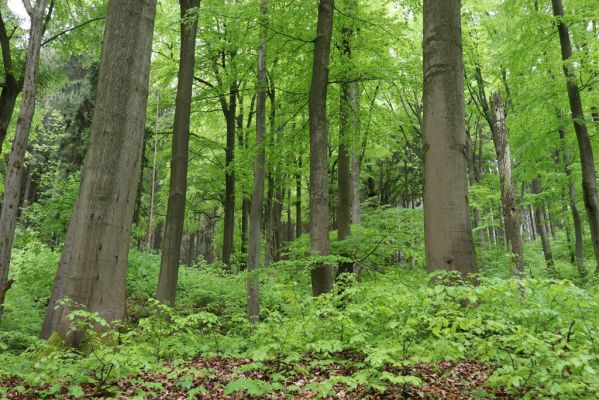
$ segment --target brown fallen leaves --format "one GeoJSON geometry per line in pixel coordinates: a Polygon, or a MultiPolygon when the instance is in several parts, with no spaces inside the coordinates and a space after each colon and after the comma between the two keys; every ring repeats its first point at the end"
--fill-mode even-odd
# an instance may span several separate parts
{"type": "MultiPolygon", "coordinates": [[[[90,384],[82,385],[79,398],[92,399],[104,399],[108,398],[127,399],[185,400],[190,399],[228,399],[237,400],[253,398],[271,399],[437,399],[458,400],[490,398],[510,399],[505,393],[484,386],[493,371],[488,365],[475,361],[444,361],[434,364],[421,364],[400,369],[387,369],[391,374],[417,376],[423,383],[418,387],[405,384],[399,385],[387,385],[387,389],[381,393],[374,389],[361,386],[352,389],[343,383],[335,383],[326,397],[317,393],[314,387],[333,378],[353,375],[357,370],[355,365],[362,360],[358,354],[344,353],[336,357],[335,361],[319,362],[317,358],[307,357],[293,364],[276,361],[255,363],[248,359],[213,358],[195,360],[178,367],[166,362],[163,372],[145,373],[115,382],[107,389],[98,390],[97,386],[90,384]],[[253,397],[243,390],[227,394],[227,385],[238,380],[251,380],[258,383],[267,382],[274,386],[265,396],[253,397]]],[[[16,389],[23,383],[14,379],[0,382],[8,390],[3,397],[12,400],[27,400],[39,398],[39,394],[49,386],[27,388],[22,393],[16,389]]],[[[59,394],[45,398],[66,399],[75,399],[65,384],[59,394]]]]}

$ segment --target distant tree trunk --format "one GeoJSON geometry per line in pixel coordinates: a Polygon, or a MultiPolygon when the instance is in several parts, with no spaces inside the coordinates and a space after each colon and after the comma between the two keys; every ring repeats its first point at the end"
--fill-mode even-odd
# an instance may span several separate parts
{"type": "Polygon", "coordinates": [[[265,162],[266,110],[266,92],[267,84],[266,53],[267,49],[266,45],[268,24],[268,0],[262,0],[260,5],[261,15],[261,22],[260,41],[258,53],[257,72],[256,123],[256,144],[258,148],[254,164],[254,177],[251,209],[250,213],[248,261],[247,266],[248,271],[247,292],[247,308],[249,322],[255,325],[259,320],[259,277],[257,273],[260,262],[260,248],[261,226],[264,198],[265,162]]]}
{"type": "Polygon", "coordinates": [[[578,86],[576,82],[576,75],[570,66],[568,61],[572,56],[572,47],[570,39],[568,27],[562,19],[565,14],[563,5],[561,0],[552,0],[552,4],[554,16],[558,18],[558,28],[563,63],[563,68],[564,74],[567,80],[567,87],[571,113],[579,147],[582,176],[583,198],[590,227],[591,235],[596,261],[596,272],[599,273],[599,200],[597,196],[596,178],[596,174],[592,147],[584,115],[582,103],[578,86]]]}
{"type": "Polygon", "coordinates": [[[298,158],[298,171],[296,175],[296,203],[295,201],[296,221],[295,235],[297,239],[303,234],[302,213],[302,181],[301,176],[302,162],[302,158],[301,153],[298,158]]]}
{"type": "MultiPolygon", "coordinates": [[[[242,197],[241,218],[241,254],[245,255],[247,250],[248,230],[248,222],[250,203],[249,199],[244,190],[242,197]]],[[[237,117],[237,140],[240,148],[245,149],[247,145],[246,142],[244,127],[244,94],[243,91],[238,94],[238,107],[239,111],[237,117]]]]}
{"type": "Polygon", "coordinates": [[[147,250],[151,250],[153,243],[153,222],[156,190],[157,172],[157,158],[159,115],[159,106],[160,94],[158,90],[156,93],[156,101],[155,130],[153,137],[153,157],[151,177],[150,200],[148,215],[146,239],[146,244],[147,250]]]}
{"type": "Polygon", "coordinates": [[[478,271],[473,241],[468,201],[465,116],[464,95],[464,73],[461,36],[460,0],[437,1],[433,0],[424,0],[424,108],[423,131],[426,151],[424,165],[425,182],[424,193],[425,227],[425,243],[427,267],[429,271],[442,270],[458,270],[464,277],[478,271]]]}
{"type": "Polygon", "coordinates": [[[294,240],[294,228],[292,216],[292,200],[291,189],[288,189],[287,194],[287,214],[286,229],[286,233],[284,241],[286,242],[290,242],[294,240]]]}
{"type": "MultiPolygon", "coordinates": [[[[265,266],[269,266],[272,260],[273,221],[273,213],[275,190],[275,171],[271,164],[271,168],[268,169],[266,178],[268,186],[264,217],[266,219],[264,224],[265,240],[264,263],[265,266]]],[[[274,151],[275,144],[276,102],[276,93],[275,88],[271,86],[270,90],[267,92],[271,105],[269,119],[269,137],[268,144],[270,152],[274,151]]],[[[267,145],[265,141],[265,146],[267,145]]]]}
{"type": "Polygon", "coordinates": [[[195,47],[197,28],[197,13],[192,22],[187,20],[188,12],[193,9],[199,7],[199,0],[180,0],[181,23],[180,21],[181,39],[180,58],[177,85],[173,134],[169,194],[165,224],[165,232],[162,251],[160,271],[156,296],[157,300],[171,307],[175,306],[176,290],[181,253],[181,245],[184,227],[187,185],[189,137],[192,95],[195,61],[195,47]]]}
{"type": "MultiPolygon", "coordinates": [[[[315,42],[309,102],[310,148],[310,242],[311,248],[316,254],[324,256],[329,255],[329,203],[328,168],[328,134],[326,105],[330,51],[333,21],[334,0],[320,0],[318,11],[317,32],[315,42]]],[[[312,291],[315,296],[332,291],[333,273],[331,265],[321,264],[312,269],[311,273],[312,291]]]]}
{"type": "Polygon", "coordinates": [[[189,267],[193,266],[195,260],[196,248],[196,239],[197,233],[193,231],[190,235],[189,233],[187,252],[186,258],[186,262],[189,267]]]}
{"type": "MultiPolygon", "coordinates": [[[[111,0],[108,4],[96,104],[90,135],[90,143],[83,167],[80,192],[67,236],[72,238],[70,257],[64,257],[69,249],[62,249],[68,275],[64,295],[90,312],[97,312],[108,321],[123,320],[126,315],[125,292],[129,245],[137,184],[140,169],[148,93],[148,86],[153,27],[156,8],[156,0],[141,1],[111,0]]],[[[67,307],[54,311],[59,313],[57,331],[73,346],[78,345],[82,337],[81,332],[68,334],[72,321],[67,317],[73,307],[67,307]]],[[[53,309],[55,305],[51,303],[48,307],[53,309]]]]}
{"type": "Polygon", "coordinates": [[[36,88],[38,66],[46,7],[46,0],[37,0],[34,6],[28,10],[31,20],[31,28],[29,34],[29,39],[23,86],[23,96],[16,127],[15,136],[9,158],[0,217],[0,318],[2,317],[4,301],[9,287],[8,280],[11,254],[20,202],[22,181],[25,168],[25,156],[28,144],[28,138],[35,110],[36,88]]]}
{"type": "MultiPolygon", "coordinates": [[[[535,214],[537,225],[537,229],[541,238],[542,245],[544,256],[547,266],[548,270],[550,274],[555,274],[555,267],[550,244],[549,235],[546,228],[543,212],[543,206],[541,201],[537,201],[534,206],[535,210],[535,214]]],[[[532,183],[533,193],[537,195],[541,193],[541,188],[539,178],[535,178],[532,183]]]]}
{"type": "Polygon", "coordinates": [[[493,124],[494,129],[492,131],[499,169],[502,202],[502,206],[508,250],[513,254],[514,267],[512,271],[512,275],[523,276],[524,272],[524,262],[522,238],[520,228],[520,217],[516,203],[514,184],[512,176],[511,156],[508,139],[505,108],[500,93],[496,91],[491,100],[491,108],[493,124]]]}
{"type": "Polygon", "coordinates": [[[234,168],[235,148],[236,118],[236,106],[237,88],[236,83],[232,83],[230,88],[228,109],[226,111],[226,157],[225,190],[223,240],[223,256],[222,260],[225,265],[231,267],[231,256],[234,251],[235,206],[235,172],[234,168]]]}
{"type": "Polygon", "coordinates": [[[351,159],[351,191],[352,213],[352,223],[357,224],[361,224],[361,204],[360,187],[361,157],[360,152],[361,150],[357,143],[360,136],[360,122],[359,113],[360,109],[359,96],[359,91],[358,82],[352,82],[350,85],[350,102],[353,115],[353,129],[356,140],[354,140],[354,145],[352,146],[351,159]]]}
{"type": "MultiPolygon", "coordinates": [[[[564,170],[568,179],[568,195],[570,203],[570,209],[574,226],[575,248],[574,254],[575,256],[575,262],[579,274],[582,278],[586,277],[587,273],[584,263],[583,234],[582,223],[578,206],[575,186],[570,164],[570,157],[567,153],[563,144],[565,140],[566,133],[564,128],[560,127],[558,130],[561,145],[562,162],[564,170]]],[[[561,121],[561,117],[558,111],[558,120],[561,121]]]]}

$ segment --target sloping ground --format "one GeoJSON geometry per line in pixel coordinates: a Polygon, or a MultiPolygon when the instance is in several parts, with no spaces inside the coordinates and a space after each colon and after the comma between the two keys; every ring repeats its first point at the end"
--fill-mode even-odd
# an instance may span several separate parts
{"type": "MultiPolygon", "coordinates": [[[[439,399],[458,400],[490,398],[501,399],[511,399],[504,392],[490,390],[485,384],[493,370],[487,366],[474,361],[463,361],[457,362],[443,361],[437,364],[424,364],[400,369],[389,369],[380,373],[379,378],[384,377],[388,387],[382,393],[373,388],[357,384],[355,362],[307,359],[293,364],[278,362],[257,363],[247,360],[213,358],[198,360],[177,367],[168,362],[163,372],[142,374],[118,381],[106,389],[99,389],[97,384],[88,384],[61,388],[58,394],[43,397],[57,399],[96,398],[182,400],[189,399],[244,399],[249,398],[272,399],[314,399],[318,398],[331,399],[439,399]]],[[[11,400],[38,399],[47,392],[48,387],[18,387],[21,383],[14,381],[5,381],[1,385],[9,388],[3,397],[11,400]]]]}

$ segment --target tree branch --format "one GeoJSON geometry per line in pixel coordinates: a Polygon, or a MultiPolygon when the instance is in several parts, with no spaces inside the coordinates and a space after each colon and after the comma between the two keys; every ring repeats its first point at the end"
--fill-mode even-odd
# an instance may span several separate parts
{"type": "Polygon", "coordinates": [[[23,0],[23,3],[26,10],[30,17],[33,17],[33,9],[30,0],[23,0]]]}
{"type": "Polygon", "coordinates": [[[62,36],[82,27],[90,23],[101,20],[103,20],[106,18],[103,16],[91,19],[73,27],[68,28],[58,33],[47,39],[43,42],[41,46],[43,46],[55,40],[61,36],[62,36]]]}

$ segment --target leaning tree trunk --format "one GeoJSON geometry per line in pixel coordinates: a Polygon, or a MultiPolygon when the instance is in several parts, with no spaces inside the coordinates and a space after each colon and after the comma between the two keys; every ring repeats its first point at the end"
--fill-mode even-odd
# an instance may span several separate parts
{"type": "Polygon", "coordinates": [[[163,303],[173,307],[175,302],[182,239],[184,226],[187,184],[189,138],[191,107],[195,60],[195,47],[197,28],[197,13],[191,23],[185,18],[190,10],[199,6],[199,0],[180,0],[181,24],[181,39],[180,58],[175,109],[169,194],[165,224],[165,231],[156,299],[163,303]]]}
{"type": "Polygon", "coordinates": [[[249,322],[255,325],[259,320],[259,277],[257,273],[260,262],[261,225],[264,199],[265,163],[266,107],[267,70],[266,65],[268,10],[268,0],[262,0],[260,5],[261,15],[261,22],[260,43],[258,52],[257,71],[256,129],[256,145],[258,149],[255,157],[252,202],[250,210],[248,258],[247,263],[248,274],[247,289],[247,309],[249,322]]]}
{"type": "MultiPolygon", "coordinates": [[[[67,316],[73,308],[82,307],[91,312],[97,312],[108,321],[123,320],[126,316],[125,292],[129,245],[137,184],[140,170],[147,104],[149,72],[156,1],[109,0],[100,67],[97,99],[90,134],[90,142],[82,172],[80,192],[67,236],[72,239],[69,258],[64,257],[69,248],[63,250],[64,267],[67,272],[64,297],[71,299],[75,304],[54,311],[59,313],[56,331],[66,339],[70,345],[77,346],[82,338],[82,332],[69,333],[73,321],[67,316]]],[[[52,298],[63,298],[60,294],[53,294],[52,298]]],[[[48,307],[54,310],[55,304],[51,303],[48,307]]]]}
{"type": "Polygon", "coordinates": [[[460,0],[424,0],[424,110],[423,129],[425,145],[424,178],[425,241],[426,257],[428,271],[443,270],[457,270],[464,276],[478,272],[473,240],[468,201],[465,116],[464,103],[464,72],[461,33],[460,0]]]}
{"type": "MultiPolygon", "coordinates": [[[[543,205],[541,201],[537,200],[534,206],[536,220],[538,233],[541,238],[542,245],[544,256],[549,273],[553,275],[556,272],[548,232],[545,223],[543,205]]],[[[532,192],[537,195],[541,193],[541,188],[539,178],[535,178],[532,183],[532,192]]]]}
{"type": "Polygon", "coordinates": [[[9,287],[8,280],[11,254],[20,202],[21,186],[25,169],[24,163],[29,134],[35,109],[37,75],[46,6],[46,0],[38,0],[33,8],[28,11],[31,18],[31,28],[29,34],[29,40],[23,87],[23,97],[17,122],[15,136],[9,158],[0,218],[0,319],[2,315],[5,297],[9,287]]]}
{"type": "MultiPolygon", "coordinates": [[[[318,11],[317,32],[315,43],[309,101],[310,151],[310,241],[311,249],[318,255],[325,256],[329,254],[329,194],[328,171],[328,134],[326,104],[330,50],[333,22],[334,0],[320,0],[318,11]]],[[[333,282],[333,275],[332,266],[325,264],[320,264],[313,268],[311,272],[312,290],[314,297],[331,291],[333,282]]]]}
{"type": "Polygon", "coordinates": [[[583,198],[590,227],[591,235],[596,261],[596,272],[599,272],[599,200],[597,195],[596,178],[596,174],[592,147],[584,115],[580,92],[576,80],[576,76],[572,68],[569,63],[569,60],[572,56],[572,47],[570,39],[568,27],[562,19],[565,14],[563,5],[561,0],[552,0],[553,12],[558,19],[558,28],[563,63],[563,68],[564,74],[567,80],[567,88],[571,113],[578,143],[582,173],[582,178],[583,198]]]}
{"type": "Polygon", "coordinates": [[[506,115],[503,101],[499,92],[496,92],[492,97],[490,106],[492,115],[493,127],[492,133],[499,167],[503,216],[505,221],[505,230],[508,249],[513,255],[514,267],[512,274],[522,277],[524,273],[524,268],[523,247],[520,226],[520,216],[516,202],[512,172],[511,159],[506,121],[506,115]]]}

